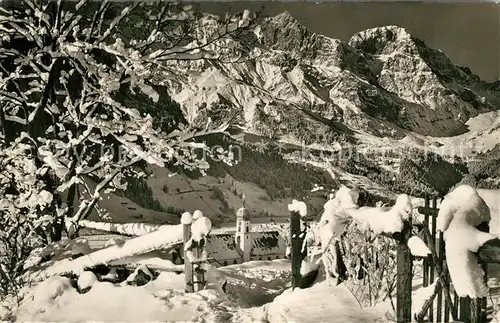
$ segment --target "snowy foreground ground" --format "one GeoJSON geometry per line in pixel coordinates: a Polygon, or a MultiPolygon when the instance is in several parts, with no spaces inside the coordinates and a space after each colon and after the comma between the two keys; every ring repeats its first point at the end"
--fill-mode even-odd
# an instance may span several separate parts
{"type": "MultiPolygon", "coordinates": [[[[155,280],[142,287],[122,286],[115,286],[109,283],[96,283],[88,293],[80,294],[63,278],[52,278],[31,289],[15,314],[16,321],[115,321],[130,322],[134,321],[209,322],[314,322],[322,321],[335,322],[366,322],[383,321],[386,308],[366,309],[361,310],[355,299],[343,285],[331,288],[322,280],[309,289],[291,291],[289,287],[290,283],[290,263],[284,259],[273,261],[257,261],[220,268],[210,274],[208,278],[214,281],[228,280],[227,294],[223,294],[217,286],[210,286],[205,290],[191,294],[184,293],[184,274],[163,273],[155,280]]],[[[11,304],[4,304],[4,311],[8,310],[11,304]]]]}
{"type": "MultiPolygon", "coordinates": [[[[181,322],[317,322],[388,322],[393,314],[389,302],[383,303],[371,308],[360,308],[356,300],[343,284],[330,288],[321,277],[311,288],[290,290],[290,263],[284,260],[257,261],[220,268],[212,272],[208,278],[215,282],[227,279],[227,294],[223,294],[217,286],[211,285],[205,290],[191,294],[184,293],[184,274],[163,273],[155,280],[142,287],[122,286],[115,286],[110,283],[96,283],[88,293],[80,294],[63,278],[52,278],[31,289],[19,308],[15,309],[12,304],[4,303],[3,308],[4,314],[13,309],[16,321],[58,321],[73,322],[77,321],[132,322],[146,321],[181,322]]],[[[492,300],[496,305],[500,292],[500,280],[492,277],[490,281],[492,300]]],[[[417,269],[414,282],[415,291],[421,286],[421,277],[417,269]]],[[[413,301],[416,306],[420,297],[416,294],[413,301]]],[[[496,278],[499,270],[492,268],[496,278]]]]}

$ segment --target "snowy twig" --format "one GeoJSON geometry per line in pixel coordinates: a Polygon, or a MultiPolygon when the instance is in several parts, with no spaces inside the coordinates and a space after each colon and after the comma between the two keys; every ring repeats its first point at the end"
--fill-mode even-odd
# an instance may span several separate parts
{"type": "MultiPolygon", "coordinates": [[[[80,207],[76,214],[71,218],[71,221],[77,223],[81,220],[85,219],[90,213],[100,198],[101,191],[106,188],[107,185],[121,172],[122,168],[119,168],[103,179],[96,187],[91,201],[87,204],[82,204],[83,207],[80,207]]],[[[134,158],[123,167],[128,167],[133,165],[143,159],[139,157],[134,158]]]]}

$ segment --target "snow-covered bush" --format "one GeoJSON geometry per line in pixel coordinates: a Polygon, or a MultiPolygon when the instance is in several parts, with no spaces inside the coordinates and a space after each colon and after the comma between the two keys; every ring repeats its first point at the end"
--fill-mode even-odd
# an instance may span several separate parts
{"type": "Polygon", "coordinates": [[[382,301],[387,297],[395,294],[397,271],[396,246],[396,241],[391,238],[377,234],[371,231],[360,230],[357,226],[350,226],[346,232],[342,244],[343,258],[347,271],[348,280],[346,285],[362,306],[374,306],[382,301]]]}
{"type": "MultiPolygon", "coordinates": [[[[381,230],[370,223],[384,222],[378,215],[383,209],[368,207],[358,208],[357,201],[359,195],[357,190],[342,186],[325,204],[323,214],[314,234],[320,241],[323,261],[327,275],[333,274],[337,277],[347,276],[346,285],[362,306],[372,306],[383,300],[387,296],[392,294],[395,288],[396,276],[396,243],[393,239],[378,234],[388,230],[381,230]],[[377,231],[367,230],[373,228],[377,231]]],[[[406,210],[407,205],[411,211],[411,204],[405,203],[409,200],[402,196],[398,201],[396,210],[406,210]]],[[[401,212],[395,214],[398,223],[402,223],[401,212]]]]}
{"type": "MultiPolygon", "coordinates": [[[[158,165],[177,164],[189,169],[206,170],[209,164],[193,150],[206,150],[208,155],[213,154],[204,143],[195,142],[199,136],[226,131],[228,124],[224,121],[201,128],[185,124],[182,117],[164,116],[160,104],[160,87],[155,83],[170,75],[170,66],[187,61],[224,60],[225,56],[238,57],[245,55],[244,42],[235,47],[231,37],[240,37],[248,29],[250,16],[246,15],[244,24],[219,21],[214,18],[201,17],[189,6],[169,2],[149,3],[134,2],[129,4],[83,0],[77,2],[29,0],[0,2],[0,129],[0,240],[7,252],[0,260],[0,267],[4,273],[1,286],[17,276],[29,251],[38,245],[60,240],[65,229],[70,237],[77,233],[79,221],[86,218],[93,210],[98,210],[102,194],[125,188],[124,178],[128,176],[143,177],[141,169],[145,164],[158,165]]],[[[225,158],[230,155],[219,152],[225,158]]]]}

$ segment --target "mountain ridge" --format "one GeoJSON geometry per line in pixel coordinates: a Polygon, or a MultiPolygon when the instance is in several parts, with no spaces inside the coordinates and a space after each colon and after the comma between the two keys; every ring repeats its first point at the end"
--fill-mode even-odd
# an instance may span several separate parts
{"type": "MultiPolygon", "coordinates": [[[[331,127],[330,123],[339,122],[351,130],[376,136],[400,139],[412,132],[425,136],[446,137],[467,132],[465,123],[469,118],[496,108],[500,95],[493,84],[482,81],[467,69],[454,65],[441,51],[428,48],[425,43],[411,36],[404,28],[393,26],[374,28],[359,32],[346,42],[313,33],[299,23],[288,12],[276,16],[265,19],[254,31],[259,43],[251,49],[253,58],[245,62],[200,68],[196,66],[186,68],[191,75],[188,81],[175,81],[173,97],[179,102],[191,120],[203,120],[212,113],[236,110],[240,112],[239,124],[249,132],[269,137],[287,135],[287,128],[298,126],[290,118],[302,118],[302,126],[317,128],[327,137],[338,130],[331,127]],[[311,122],[299,109],[315,113],[328,122],[311,122]]],[[[299,138],[311,139],[314,135],[306,129],[288,131],[299,138]]]]}

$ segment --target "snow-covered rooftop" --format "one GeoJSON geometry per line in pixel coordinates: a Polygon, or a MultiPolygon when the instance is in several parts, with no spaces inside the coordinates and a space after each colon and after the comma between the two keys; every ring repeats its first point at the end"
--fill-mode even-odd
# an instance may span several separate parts
{"type": "Polygon", "coordinates": [[[286,243],[284,239],[280,236],[279,232],[275,231],[269,232],[251,232],[252,245],[251,256],[275,255],[278,254],[285,254],[286,248],[286,243]]]}

